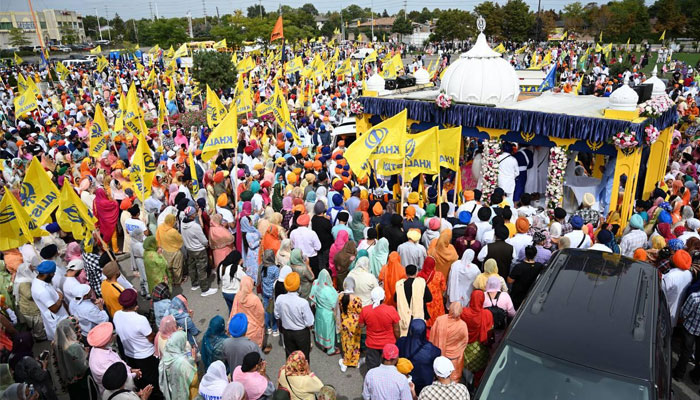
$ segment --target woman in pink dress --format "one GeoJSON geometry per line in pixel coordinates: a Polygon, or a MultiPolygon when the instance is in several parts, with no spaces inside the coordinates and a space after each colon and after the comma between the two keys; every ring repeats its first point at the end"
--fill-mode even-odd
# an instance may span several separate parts
{"type": "Polygon", "coordinates": [[[213,257],[213,265],[215,269],[219,264],[234,248],[234,238],[228,228],[222,225],[223,218],[221,214],[214,214],[210,220],[209,239],[213,257]]]}

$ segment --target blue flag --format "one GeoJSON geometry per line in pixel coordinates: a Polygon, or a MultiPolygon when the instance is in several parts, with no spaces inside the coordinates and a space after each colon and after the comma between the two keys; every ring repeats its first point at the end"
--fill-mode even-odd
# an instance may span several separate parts
{"type": "Polygon", "coordinates": [[[556,64],[553,65],[553,66],[538,89],[538,92],[541,92],[552,89],[555,85],[556,64]]]}

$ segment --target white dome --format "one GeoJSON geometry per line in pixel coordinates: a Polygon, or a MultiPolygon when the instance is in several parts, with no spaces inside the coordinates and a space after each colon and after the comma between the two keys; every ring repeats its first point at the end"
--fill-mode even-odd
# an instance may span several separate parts
{"type": "Polygon", "coordinates": [[[609,109],[625,111],[633,111],[637,109],[637,105],[639,98],[638,94],[628,85],[628,79],[625,79],[624,84],[610,94],[609,99],[609,109]]]}
{"type": "Polygon", "coordinates": [[[657,77],[657,66],[655,65],[652,73],[652,77],[643,82],[643,84],[647,84],[652,85],[652,91],[651,98],[658,96],[666,94],[666,86],[662,80],[657,77]]]}
{"type": "Polygon", "coordinates": [[[498,53],[492,50],[488,45],[484,34],[480,33],[474,46],[448,67],[440,84],[440,90],[449,95],[456,101],[491,104],[506,104],[516,102],[520,92],[519,85],[519,80],[513,67],[498,53]]]}
{"type": "Polygon", "coordinates": [[[425,69],[421,67],[421,68],[416,71],[413,75],[415,77],[417,85],[426,84],[430,82],[430,76],[429,72],[425,69]]]}
{"type": "Polygon", "coordinates": [[[367,82],[367,89],[371,91],[374,91],[379,92],[384,91],[385,87],[385,81],[378,73],[374,73],[371,77],[367,79],[366,84],[367,82]]]}

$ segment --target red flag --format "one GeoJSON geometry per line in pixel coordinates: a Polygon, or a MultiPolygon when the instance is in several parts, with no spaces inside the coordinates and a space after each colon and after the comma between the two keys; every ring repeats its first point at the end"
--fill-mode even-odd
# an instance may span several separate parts
{"type": "Polygon", "coordinates": [[[275,40],[284,38],[283,29],[283,23],[282,16],[279,16],[277,21],[276,22],[272,32],[270,42],[271,40],[271,42],[275,40]]]}

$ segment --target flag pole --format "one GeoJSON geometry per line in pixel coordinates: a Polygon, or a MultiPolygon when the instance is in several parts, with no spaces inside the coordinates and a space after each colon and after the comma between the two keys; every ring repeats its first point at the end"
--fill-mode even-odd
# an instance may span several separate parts
{"type": "Polygon", "coordinates": [[[405,180],[406,158],[404,156],[402,165],[401,182],[400,188],[401,194],[401,200],[400,215],[403,215],[404,209],[405,193],[404,188],[405,180]]]}
{"type": "Polygon", "coordinates": [[[438,172],[438,196],[437,203],[439,216],[442,220],[442,214],[441,210],[443,209],[439,206],[441,206],[442,198],[442,191],[441,178],[441,174],[442,173],[438,172]]]}

